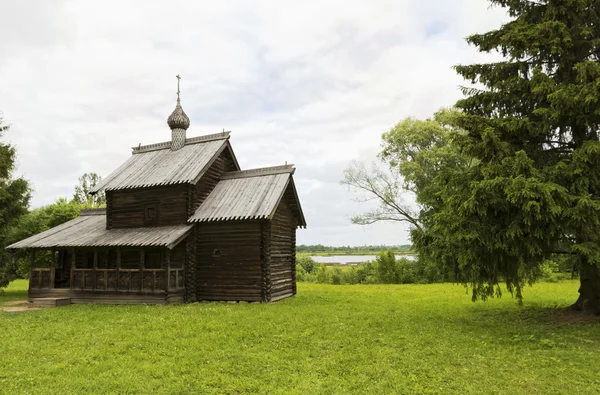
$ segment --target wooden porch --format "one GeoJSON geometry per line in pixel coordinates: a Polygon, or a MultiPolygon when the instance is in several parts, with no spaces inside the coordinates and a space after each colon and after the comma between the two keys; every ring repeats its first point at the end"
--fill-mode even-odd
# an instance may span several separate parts
{"type": "Polygon", "coordinates": [[[50,267],[35,267],[35,250],[31,252],[31,267],[29,275],[29,300],[41,298],[70,298],[72,303],[151,304],[183,303],[184,285],[184,255],[178,254],[176,261],[171,261],[172,251],[167,249],[153,249],[154,258],[153,263],[156,268],[146,267],[149,250],[142,248],[126,250],[129,255],[127,267],[123,267],[122,262],[123,252],[121,248],[111,250],[95,248],[91,250],[52,250],[50,267]],[[134,262],[135,268],[131,268],[132,264],[131,254],[137,251],[140,261],[134,262]],[[77,267],[87,262],[89,267],[77,267]],[[110,268],[111,252],[114,259],[110,268]]]}

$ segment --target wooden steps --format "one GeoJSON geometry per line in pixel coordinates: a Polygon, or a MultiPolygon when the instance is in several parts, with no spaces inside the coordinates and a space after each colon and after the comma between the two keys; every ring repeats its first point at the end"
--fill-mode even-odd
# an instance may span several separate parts
{"type": "Polygon", "coordinates": [[[71,304],[71,299],[66,297],[49,297],[45,298],[34,298],[30,299],[30,301],[34,307],[54,307],[63,306],[71,304]]]}

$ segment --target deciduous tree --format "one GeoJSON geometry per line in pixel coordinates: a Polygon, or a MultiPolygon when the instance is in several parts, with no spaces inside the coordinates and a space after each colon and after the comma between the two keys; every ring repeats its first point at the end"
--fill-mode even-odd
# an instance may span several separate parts
{"type": "Polygon", "coordinates": [[[81,205],[86,205],[91,208],[104,207],[106,204],[105,192],[101,192],[91,195],[90,192],[94,187],[100,183],[101,177],[95,173],[84,173],[79,179],[79,183],[75,187],[75,192],[73,198],[75,202],[81,205]]]}
{"type": "MultiPolygon", "coordinates": [[[[0,141],[0,288],[7,286],[9,282],[15,278],[14,262],[12,258],[4,249],[8,244],[8,235],[14,225],[27,211],[31,195],[29,184],[23,177],[12,178],[15,167],[15,163],[16,151],[14,147],[7,143],[0,141]]],[[[4,125],[0,116],[0,139],[9,128],[9,125],[4,125]]]]}
{"type": "MultiPolygon", "coordinates": [[[[358,224],[370,224],[380,221],[392,221],[409,223],[412,229],[411,238],[423,238],[432,224],[432,215],[440,209],[443,202],[441,197],[449,179],[460,178],[473,162],[472,158],[462,152],[460,146],[454,141],[464,133],[455,126],[460,115],[457,110],[441,109],[431,119],[421,120],[406,118],[382,136],[382,150],[379,156],[381,165],[374,165],[369,171],[363,163],[355,162],[344,172],[342,184],[359,193],[359,201],[377,201],[378,207],[373,210],[356,216],[351,220],[358,224]]],[[[426,257],[418,251],[422,259],[426,257]]]]}

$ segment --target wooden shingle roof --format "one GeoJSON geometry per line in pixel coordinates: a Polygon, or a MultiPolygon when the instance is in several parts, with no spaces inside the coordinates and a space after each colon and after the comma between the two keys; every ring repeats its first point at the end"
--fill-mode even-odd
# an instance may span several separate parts
{"type": "Polygon", "coordinates": [[[286,191],[290,189],[294,198],[293,211],[297,218],[299,227],[307,227],[295,189],[292,176],[295,170],[292,165],[281,166],[230,172],[224,174],[219,182],[207,198],[187,222],[204,222],[251,219],[271,219],[286,191]]]}
{"type": "Polygon", "coordinates": [[[107,191],[136,188],[197,182],[204,173],[223,150],[229,149],[236,165],[239,169],[229,142],[229,132],[221,133],[187,139],[184,147],[175,151],[171,151],[171,142],[167,142],[132,148],[132,156],[94,188],[90,193],[96,193],[103,190],[107,191]]]}
{"type": "Polygon", "coordinates": [[[106,215],[100,210],[95,210],[90,213],[84,213],[79,217],[41,233],[15,243],[6,248],[11,249],[37,248],[44,249],[64,247],[127,247],[166,247],[172,250],[190,232],[193,226],[184,224],[171,226],[114,229],[106,230],[106,215]]]}

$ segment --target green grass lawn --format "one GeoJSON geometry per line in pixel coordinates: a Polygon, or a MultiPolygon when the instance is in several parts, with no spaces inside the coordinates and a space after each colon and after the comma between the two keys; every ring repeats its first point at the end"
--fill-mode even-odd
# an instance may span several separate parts
{"type": "MultiPolygon", "coordinates": [[[[345,286],[299,284],[297,297],[271,304],[200,303],[174,306],[125,306],[79,305],[19,313],[0,312],[0,392],[5,393],[259,393],[361,393],[421,393],[528,394],[543,393],[588,394],[600,392],[600,322],[596,319],[580,322],[558,310],[574,301],[578,284],[570,281],[553,284],[543,283],[527,289],[523,307],[509,296],[482,303],[472,303],[461,286],[447,284],[425,285],[357,285],[345,286]]],[[[24,297],[25,281],[19,281],[10,287],[0,302],[24,297]]]]}

